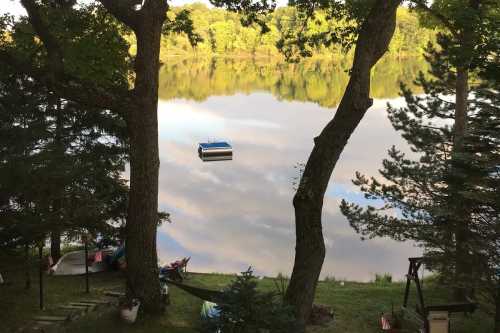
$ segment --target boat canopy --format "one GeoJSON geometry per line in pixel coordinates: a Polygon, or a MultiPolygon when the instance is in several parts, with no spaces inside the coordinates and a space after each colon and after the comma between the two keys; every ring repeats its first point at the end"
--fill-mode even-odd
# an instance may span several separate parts
{"type": "Polygon", "coordinates": [[[199,146],[202,150],[207,150],[226,149],[232,149],[231,145],[230,145],[226,142],[215,142],[211,143],[200,143],[199,146]]]}

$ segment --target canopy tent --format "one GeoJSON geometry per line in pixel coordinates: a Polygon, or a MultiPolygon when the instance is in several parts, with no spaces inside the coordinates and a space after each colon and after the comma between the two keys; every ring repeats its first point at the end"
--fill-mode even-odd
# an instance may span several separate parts
{"type": "MultiPolygon", "coordinates": [[[[76,251],[70,252],[62,256],[56,264],[52,266],[50,270],[52,274],[57,275],[80,275],[85,274],[85,266],[86,260],[85,255],[85,251],[81,250],[82,251],[76,251]]],[[[101,254],[101,260],[92,260],[88,265],[88,269],[89,273],[94,273],[104,271],[109,269],[109,266],[104,259],[105,255],[111,254],[115,250],[110,249],[106,250],[103,250],[101,254]]],[[[101,252],[99,251],[90,254],[89,257],[94,258],[96,257],[96,253],[101,252]]]]}

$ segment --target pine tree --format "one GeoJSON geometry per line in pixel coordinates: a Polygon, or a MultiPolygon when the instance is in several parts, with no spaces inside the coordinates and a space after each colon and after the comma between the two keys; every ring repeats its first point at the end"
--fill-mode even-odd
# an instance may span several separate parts
{"type": "Polygon", "coordinates": [[[364,236],[373,237],[388,236],[399,241],[412,240],[422,246],[431,268],[440,272],[442,280],[461,290],[489,290],[488,294],[498,302],[499,233],[498,212],[499,203],[498,182],[499,161],[498,156],[500,145],[498,84],[495,73],[498,73],[498,56],[493,45],[498,45],[497,22],[484,20],[480,26],[482,34],[475,47],[468,70],[475,81],[467,100],[467,111],[463,120],[460,142],[457,148],[457,99],[452,98],[457,88],[457,57],[463,57],[461,44],[446,34],[438,38],[440,49],[429,47],[427,58],[431,65],[433,79],[426,79],[422,73],[417,81],[424,89],[425,96],[416,96],[403,85],[402,90],[407,105],[402,108],[388,108],[389,117],[395,129],[401,132],[413,152],[405,154],[393,146],[389,151],[389,158],[383,161],[383,167],[380,171],[383,181],[357,173],[354,182],[369,200],[374,200],[375,204],[363,207],[355,203],[342,202],[341,209],[353,228],[364,236]]]}
{"type": "MultiPolygon", "coordinates": [[[[125,217],[128,192],[128,187],[122,176],[128,154],[126,127],[122,118],[103,109],[99,109],[60,98],[43,82],[22,74],[9,65],[0,69],[1,82],[0,87],[1,114],[0,141],[0,191],[2,199],[1,207],[0,246],[28,245],[51,234],[52,242],[51,251],[56,261],[59,257],[61,233],[70,238],[82,232],[113,234],[116,229],[109,222],[118,222],[125,217]]],[[[22,20],[13,25],[9,32],[10,52],[22,56],[39,51],[40,45],[33,44],[29,37],[29,26],[22,20]]],[[[108,68],[108,78],[116,74],[120,69],[120,64],[108,68]]],[[[83,68],[88,65],[81,59],[71,65],[83,68]]],[[[124,58],[120,70],[126,70],[124,58]]],[[[114,43],[122,43],[117,38],[114,43]]],[[[112,33],[108,37],[115,38],[112,33]]]]}

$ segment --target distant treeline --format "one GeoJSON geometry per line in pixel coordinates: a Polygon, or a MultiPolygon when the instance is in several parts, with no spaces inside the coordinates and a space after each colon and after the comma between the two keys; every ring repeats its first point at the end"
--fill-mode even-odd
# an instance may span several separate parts
{"type": "MultiPolygon", "coordinates": [[[[215,8],[209,8],[200,2],[173,9],[174,13],[187,8],[191,13],[191,17],[194,23],[195,31],[204,39],[196,48],[192,48],[187,37],[179,34],[172,34],[163,38],[162,45],[162,58],[172,55],[216,55],[239,56],[281,56],[275,45],[285,31],[297,31],[301,28],[297,18],[296,10],[292,7],[280,7],[267,19],[271,32],[261,35],[259,26],[243,27],[238,14],[215,8]]],[[[404,8],[399,8],[396,32],[390,47],[391,55],[400,58],[418,56],[423,53],[423,48],[435,37],[435,31],[422,27],[416,14],[404,8]]],[[[322,13],[318,13],[315,23],[309,24],[308,29],[310,33],[325,31],[332,24],[340,25],[340,22],[327,21],[322,13]]],[[[335,57],[343,51],[337,46],[332,46],[328,48],[322,46],[313,51],[313,56],[326,57],[335,57]]]]}

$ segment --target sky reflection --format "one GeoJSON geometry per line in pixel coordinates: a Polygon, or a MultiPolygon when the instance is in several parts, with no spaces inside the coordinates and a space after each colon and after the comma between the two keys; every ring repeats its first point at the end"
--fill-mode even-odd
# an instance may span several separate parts
{"type": "MultiPolygon", "coordinates": [[[[159,231],[159,246],[160,260],[167,262],[181,256],[192,256],[190,269],[205,272],[239,272],[251,265],[258,274],[273,276],[280,272],[291,273],[294,251],[294,232],[292,199],[294,192],[292,182],[299,172],[294,166],[299,162],[305,162],[313,145],[312,139],[332,117],[334,110],[321,107],[312,103],[280,101],[267,92],[211,97],[201,103],[179,99],[160,101],[159,112],[160,152],[160,207],[172,214],[173,223],[161,227],[159,231]],[[226,139],[234,146],[233,161],[203,163],[197,156],[197,144],[208,139],[226,139]]],[[[385,108],[386,100],[377,100],[350,141],[336,169],[325,199],[324,210],[324,234],[326,239],[327,253],[322,276],[334,275],[338,278],[369,280],[378,272],[390,272],[396,279],[403,276],[408,257],[418,254],[418,249],[409,244],[402,244],[386,239],[361,241],[341,214],[338,207],[340,199],[364,200],[350,183],[356,169],[371,176],[375,175],[388,148],[393,144],[404,148],[404,142],[392,128],[387,118],[385,108]]],[[[396,99],[390,103],[402,103],[396,99]]]]}

